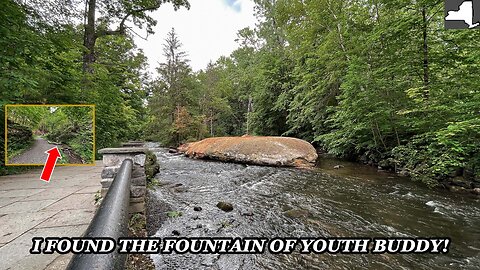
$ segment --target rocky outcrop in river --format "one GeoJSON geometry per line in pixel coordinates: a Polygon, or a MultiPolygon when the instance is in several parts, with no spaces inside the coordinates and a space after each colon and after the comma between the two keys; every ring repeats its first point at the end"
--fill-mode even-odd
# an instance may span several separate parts
{"type": "Polygon", "coordinates": [[[313,167],[318,156],[314,147],[308,142],[296,138],[284,137],[242,136],[244,137],[219,137],[209,138],[196,142],[187,144],[180,146],[178,150],[183,153],[192,158],[201,158],[235,162],[262,165],[278,166],[301,167],[313,167]]]}

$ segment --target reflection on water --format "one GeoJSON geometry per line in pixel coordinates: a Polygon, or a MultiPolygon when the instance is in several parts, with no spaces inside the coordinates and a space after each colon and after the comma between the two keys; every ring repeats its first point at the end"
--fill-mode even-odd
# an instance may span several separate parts
{"type": "Polygon", "coordinates": [[[337,170],[332,168],[340,162],[326,159],[314,170],[252,166],[239,164],[194,160],[169,154],[164,149],[157,153],[162,170],[157,177],[162,184],[152,194],[159,203],[156,207],[163,210],[161,214],[162,224],[155,237],[172,237],[173,233],[185,237],[325,237],[451,237],[451,242],[449,254],[363,255],[293,254],[285,255],[262,254],[234,255],[152,254],[157,269],[354,269],[367,267],[371,269],[480,269],[480,210],[478,198],[430,190],[410,181],[357,164],[342,163],[345,167],[337,170]],[[231,212],[224,212],[215,206],[220,201],[231,202],[235,209],[231,212]],[[168,219],[164,212],[169,210],[181,211],[183,216],[168,219]],[[200,206],[202,211],[194,211],[194,206],[200,206]]]}

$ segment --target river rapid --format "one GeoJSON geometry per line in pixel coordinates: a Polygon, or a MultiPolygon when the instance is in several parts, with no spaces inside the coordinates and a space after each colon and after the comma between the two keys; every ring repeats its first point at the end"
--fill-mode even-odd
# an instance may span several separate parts
{"type": "Polygon", "coordinates": [[[451,237],[448,254],[302,254],[295,252],[287,255],[261,254],[152,254],[156,269],[370,269],[480,269],[480,198],[450,193],[446,191],[430,190],[408,180],[361,165],[333,160],[322,160],[314,170],[267,167],[210,161],[194,160],[178,155],[170,154],[164,149],[157,149],[156,154],[161,168],[156,177],[160,184],[149,192],[147,215],[150,236],[161,237],[265,237],[270,239],[277,237],[451,237]],[[215,205],[221,201],[232,203],[234,209],[230,212],[224,212],[215,205]],[[181,216],[171,217],[173,211],[182,212],[181,216]],[[337,170],[332,168],[339,164],[345,166],[337,170]]]}

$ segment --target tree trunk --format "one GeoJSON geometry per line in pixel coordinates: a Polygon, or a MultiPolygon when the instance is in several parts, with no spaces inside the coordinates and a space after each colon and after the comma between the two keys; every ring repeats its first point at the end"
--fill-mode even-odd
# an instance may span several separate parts
{"type": "Polygon", "coordinates": [[[95,20],[96,0],[87,0],[86,11],[86,16],[87,16],[85,25],[84,38],[84,45],[86,49],[83,55],[83,71],[86,72],[92,73],[93,69],[91,65],[95,62],[96,58],[95,57],[95,45],[96,41],[95,24],[95,20]]]}
{"type": "Polygon", "coordinates": [[[424,93],[424,97],[428,99],[429,75],[429,63],[428,50],[427,29],[428,23],[426,13],[426,8],[424,5],[422,8],[422,19],[423,25],[422,23],[423,39],[423,77],[424,93]]]}
{"type": "Polygon", "coordinates": [[[246,118],[247,126],[246,135],[249,135],[250,131],[250,114],[253,110],[253,99],[250,95],[249,97],[247,109],[247,120],[246,118]]]}
{"type": "Polygon", "coordinates": [[[210,134],[212,138],[214,136],[213,121],[214,115],[213,117],[213,112],[211,112],[210,115],[210,134]]]}

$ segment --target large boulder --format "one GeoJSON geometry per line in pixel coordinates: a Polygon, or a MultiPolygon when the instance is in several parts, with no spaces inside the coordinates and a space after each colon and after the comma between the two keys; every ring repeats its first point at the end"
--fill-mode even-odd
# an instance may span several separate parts
{"type": "Polygon", "coordinates": [[[208,138],[201,141],[191,143],[180,146],[178,150],[183,153],[192,158],[201,158],[235,162],[262,165],[279,166],[302,167],[313,167],[318,156],[314,147],[308,142],[296,138],[282,137],[242,136],[244,137],[220,137],[208,138]]]}

